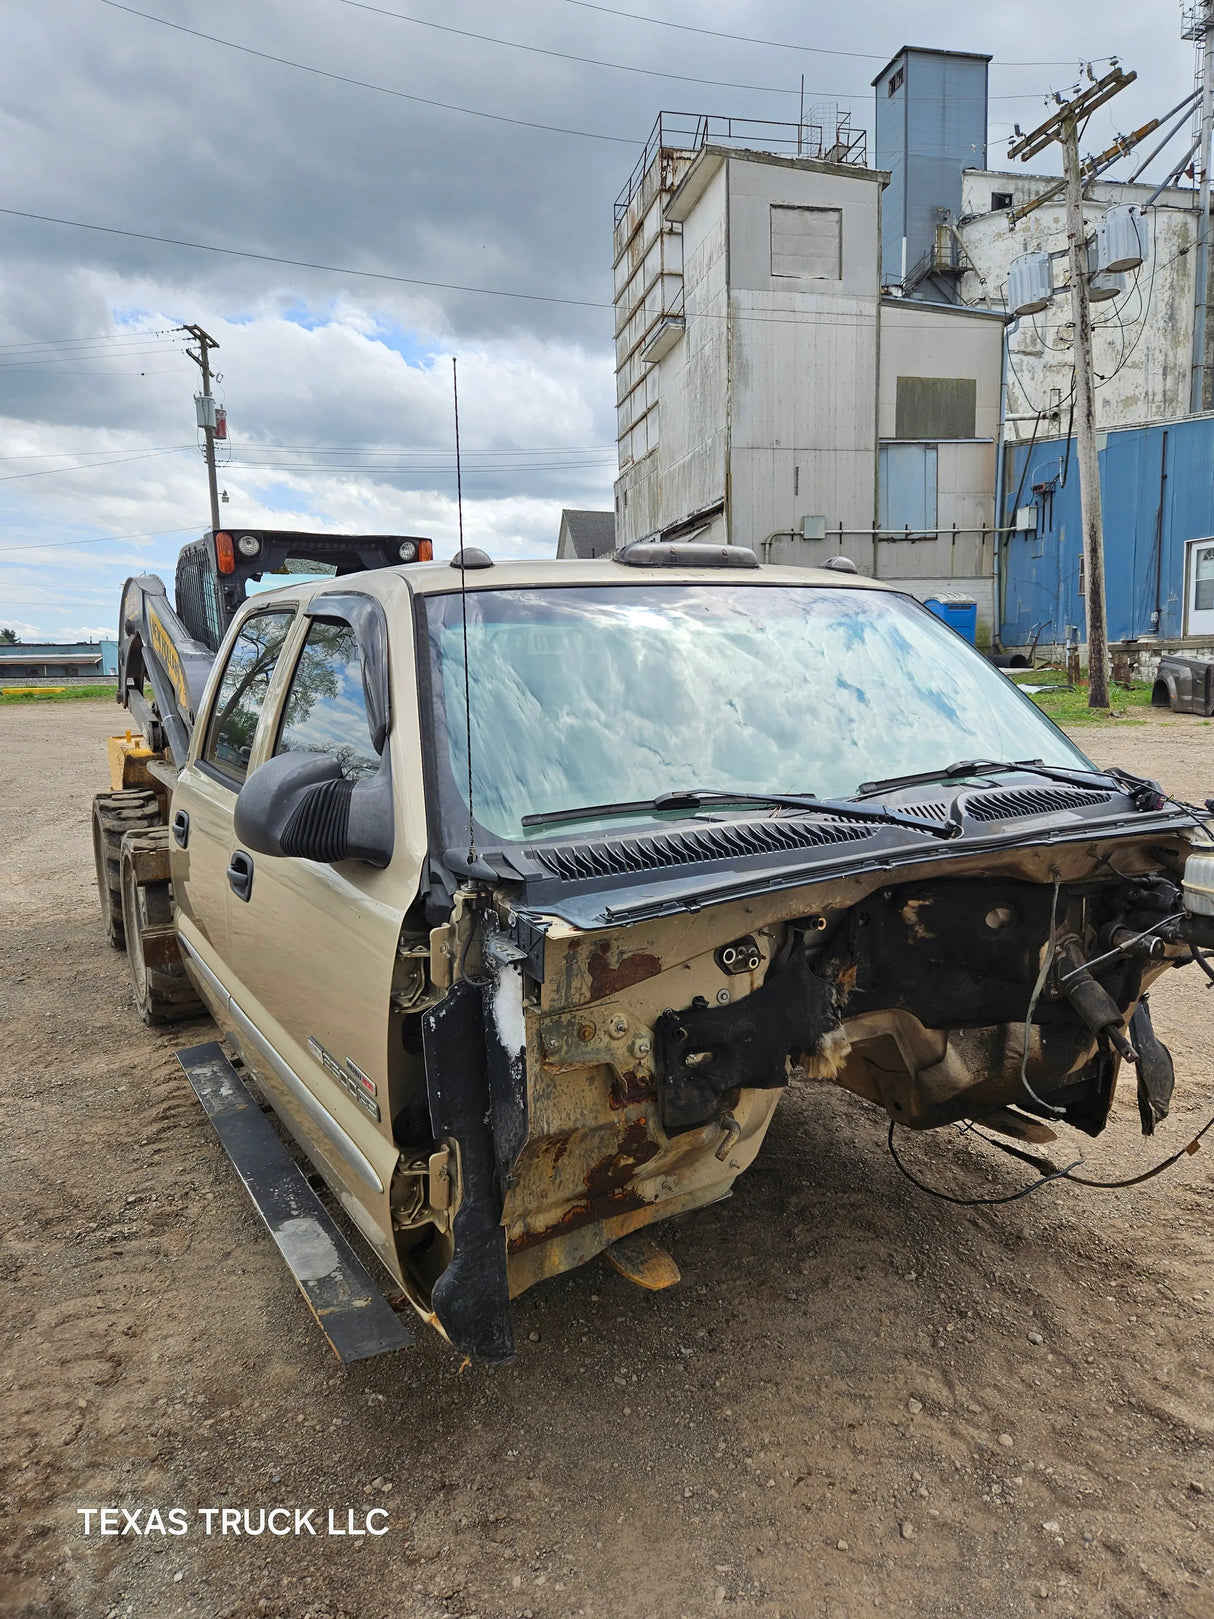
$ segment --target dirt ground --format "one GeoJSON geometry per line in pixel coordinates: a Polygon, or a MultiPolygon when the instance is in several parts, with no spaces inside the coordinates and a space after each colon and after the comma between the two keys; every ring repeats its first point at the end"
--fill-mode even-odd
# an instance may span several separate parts
{"type": "MultiPolygon", "coordinates": [[[[1142,1188],[1107,1194],[1054,1185],[1007,1207],[970,1211],[929,1200],[896,1173],[876,1110],[826,1088],[795,1088],[784,1097],[760,1160],[729,1201],[660,1228],[685,1278],[668,1293],[643,1294],[599,1262],[530,1292],[515,1305],[520,1354],[508,1369],[469,1369],[419,1323],[415,1349],[341,1370],[331,1356],[173,1058],[174,1048],[210,1037],[205,1022],[153,1034],[134,1017],[123,957],[102,943],[87,823],[116,710],[108,703],[0,708],[0,1201],[4,1337],[0,1374],[0,1613],[52,1619],[398,1619],[627,1619],[1091,1616],[1214,1616],[1214,1144],[1142,1188]],[[314,1535],[205,1535],[201,1509],[313,1509],[314,1535]],[[85,1535],[80,1508],[185,1512],[188,1535],[85,1535]],[[329,1536],[326,1524],[359,1527],[369,1506],[387,1509],[387,1534],[329,1536]]],[[[1214,1108],[1214,1002],[1193,968],[1169,975],[1152,995],[1157,1028],[1175,1053],[1179,1084],[1172,1118],[1144,1144],[1130,1085],[1104,1137],[1080,1143],[1093,1175],[1135,1172],[1184,1144],[1214,1108]]],[[[1190,799],[1214,791],[1214,727],[1193,718],[1150,715],[1145,724],[1077,735],[1098,759],[1154,775],[1190,799]]],[[[973,1194],[1015,1189],[1017,1167],[943,1133],[909,1142],[906,1155],[930,1182],[973,1194]]]]}

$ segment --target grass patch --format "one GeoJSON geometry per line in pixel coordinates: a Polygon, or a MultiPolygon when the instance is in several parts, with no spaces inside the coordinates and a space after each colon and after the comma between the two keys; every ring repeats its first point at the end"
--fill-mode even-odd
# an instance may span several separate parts
{"type": "Polygon", "coordinates": [[[68,685],[61,689],[22,688],[14,690],[0,690],[0,705],[8,705],[35,702],[65,702],[86,699],[108,698],[113,701],[116,697],[116,685],[110,684],[68,685]]]}
{"type": "Polygon", "coordinates": [[[1136,682],[1126,685],[1112,683],[1110,690],[1111,706],[1107,709],[1091,709],[1088,704],[1088,683],[1084,681],[1067,690],[1065,676],[1061,671],[1043,670],[1009,672],[1017,685],[1059,683],[1064,689],[1028,694],[1033,702],[1056,723],[1062,726],[1113,724],[1134,725],[1145,723],[1144,709],[1150,709],[1152,688],[1148,683],[1136,682]]]}

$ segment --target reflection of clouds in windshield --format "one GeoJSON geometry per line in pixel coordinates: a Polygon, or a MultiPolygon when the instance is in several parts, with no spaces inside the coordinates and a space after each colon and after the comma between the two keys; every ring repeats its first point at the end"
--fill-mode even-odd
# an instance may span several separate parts
{"type": "MultiPolygon", "coordinates": [[[[478,820],[503,835],[516,834],[523,813],[636,799],[692,787],[837,796],[853,792],[862,780],[943,766],[963,757],[1042,757],[1074,765],[1080,758],[994,670],[924,611],[891,595],[818,587],[648,588],[622,588],[479,593],[469,603],[473,754],[478,820]]],[[[465,780],[462,643],[457,605],[441,635],[451,768],[457,783],[465,780]]]]}
{"type": "Polygon", "coordinates": [[[346,626],[315,624],[311,628],[292,681],[277,751],[329,753],[338,760],[347,779],[355,781],[376,771],[380,763],[370,738],[358,650],[353,631],[346,626]]]}

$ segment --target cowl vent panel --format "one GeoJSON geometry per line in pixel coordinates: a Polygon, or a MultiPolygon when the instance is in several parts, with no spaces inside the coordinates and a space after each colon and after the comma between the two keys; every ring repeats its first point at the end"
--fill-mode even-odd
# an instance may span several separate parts
{"type": "Polygon", "coordinates": [[[593,842],[532,849],[531,853],[549,871],[563,881],[577,881],[684,865],[845,843],[871,837],[876,829],[870,825],[826,820],[804,821],[780,818],[754,822],[720,824],[665,834],[598,840],[593,842]]]}

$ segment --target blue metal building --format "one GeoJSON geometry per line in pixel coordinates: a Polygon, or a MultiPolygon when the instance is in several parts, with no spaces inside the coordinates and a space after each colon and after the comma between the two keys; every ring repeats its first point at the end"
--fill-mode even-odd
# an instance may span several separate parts
{"type": "MultiPolygon", "coordinates": [[[[1214,416],[1199,416],[1142,427],[1111,431],[1098,437],[1103,519],[1109,641],[1132,641],[1145,636],[1214,640],[1214,545],[1196,544],[1214,535],[1214,416]]],[[[1042,643],[1063,643],[1069,625],[1078,627],[1080,641],[1086,639],[1079,476],[1073,439],[1009,446],[1004,470],[1003,523],[1012,525],[1018,506],[1031,528],[1006,535],[997,578],[1002,643],[1009,647],[1026,645],[1037,633],[1042,643]]]]}
{"type": "Polygon", "coordinates": [[[952,299],[954,282],[960,267],[946,223],[959,217],[962,205],[962,170],[987,167],[987,80],[990,55],[904,47],[872,82],[875,89],[875,167],[890,171],[890,182],[882,198],[882,283],[888,286],[901,285],[910,291],[926,285],[926,297],[952,299]]]}

